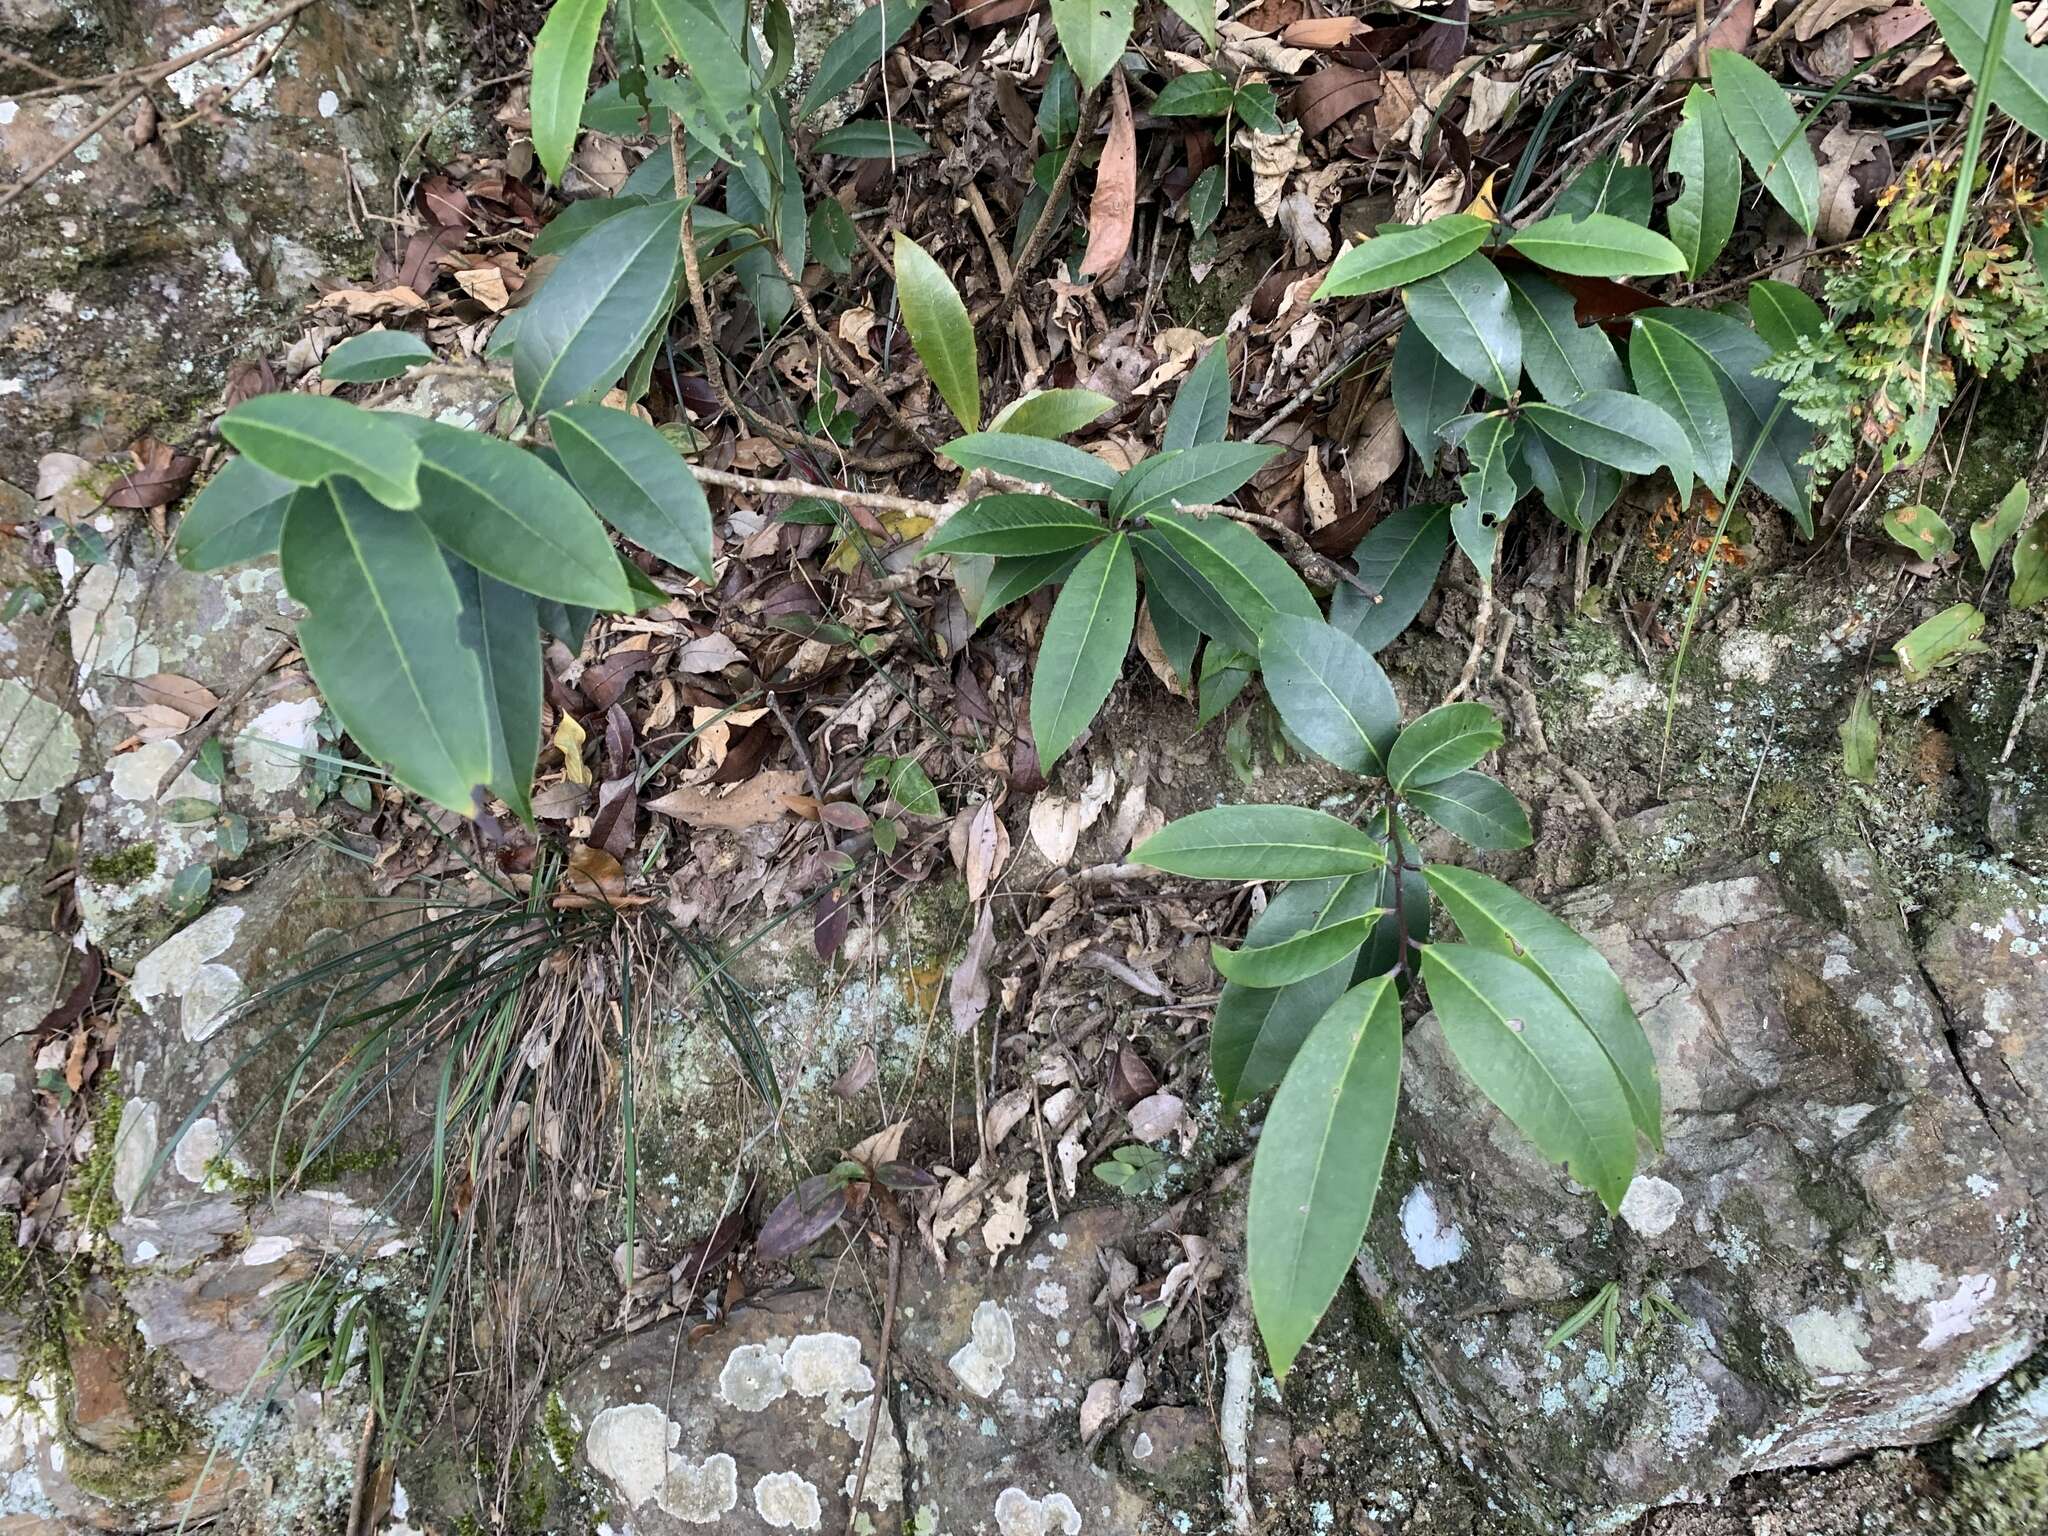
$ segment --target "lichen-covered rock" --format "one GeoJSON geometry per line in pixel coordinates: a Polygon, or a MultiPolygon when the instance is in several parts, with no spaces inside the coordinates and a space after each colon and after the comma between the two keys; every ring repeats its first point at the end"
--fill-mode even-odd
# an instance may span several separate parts
{"type": "Polygon", "coordinates": [[[1892,899],[1859,851],[1824,847],[1783,863],[1765,860],[1694,881],[1622,883],[1583,893],[1567,914],[1607,953],[1641,1013],[1658,1057],[1665,1098],[1665,1152],[1650,1154],[1618,1222],[1549,1165],[1461,1078],[1431,1019],[1409,1037],[1400,1143],[1358,1274],[1401,1344],[1412,1388],[1433,1426],[1496,1497],[1512,1499],[1540,1530],[1606,1529],[1647,1504],[1713,1492],[1744,1471],[1839,1462],[1866,1449],[1933,1440],[2037,1347],[2043,1327],[2028,1184],[1956,1067],[1939,1002],[1923,978],[1892,899]],[[1553,1349],[1550,1332],[1609,1280],[1624,1301],[1614,1358],[1596,1321],[1553,1349]]]}

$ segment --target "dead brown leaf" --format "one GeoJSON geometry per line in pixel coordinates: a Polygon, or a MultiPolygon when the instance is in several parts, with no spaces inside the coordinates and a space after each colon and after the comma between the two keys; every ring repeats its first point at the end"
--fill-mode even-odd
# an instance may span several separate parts
{"type": "Polygon", "coordinates": [[[796,802],[805,800],[802,775],[797,771],[769,770],[742,784],[721,792],[687,785],[646,803],[645,807],[699,829],[738,830],[763,825],[801,812],[796,802]]]}
{"type": "Polygon", "coordinates": [[[1107,141],[1097,168],[1096,186],[1090,203],[1088,247],[1079,271],[1083,276],[1098,277],[1116,269],[1127,254],[1131,240],[1136,202],[1137,150],[1132,109],[1122,73],[1120,69],[1111,75],[1111,111],[1107,141]]]}
{"type": "Polygon", "coordinates": [[[1280,43],[1290,47],[1316,49],[1333,49],[1345,46],[1361,33],[1369,30],[1363,22],[1354,17],[1304,17],[1289,24],[1279,34],[1280,43]]]}

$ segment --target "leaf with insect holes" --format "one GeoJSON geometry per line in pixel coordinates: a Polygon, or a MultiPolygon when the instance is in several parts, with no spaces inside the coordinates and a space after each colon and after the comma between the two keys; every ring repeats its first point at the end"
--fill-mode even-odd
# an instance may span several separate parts
{"type": "Polygon", "coordinates": [[[1935,509],[1923,503],[1914,503],[1895,508],[1884,514],[1880,521],[1886,533],[1918,559],[1932,561],[1940,559],[1954,552],[1955,542],[1953,530],[1935,509]]]}
{"type": "Polygon", "coordinates": [[[1748,306],[1752,323],[1758,334],[1775,352],[1788,351],[1805,337],[1818,335],[1826,329],[1826,316],[1818,304],[1800,289],[1782,282],[1760,279],[1751,283],[1748,293],[1748,306]]]}
{"type": "Polygon", "coordinates": [[[340,383],[363,383],[380,382],[401,376],[413,366],[432,362],[435,354],[421,338],[406,332],[375,330],[351,337],[337,344],[322,359],[320,371],[324,380],[340,383]]]}
{"type": "Polygon", "coordinates": [[[924,552],[1004,557],[1048,555],[1093,544],[1111,531],[1093,511],[1074,503],[1028,493],[1006,493],[978,498],[955,512],[928,540],[924,552]]]}
{"type": "Polygon", "coordinates": [[[1122,58],[1131,38],[1134,9],[1133,0],[1051,0],[1051,18],[1056,37],[1084,92],[1093,92],[1122,58]]]}
{"type": "Polygon", "coordinates": [[[207,571],[275,554],[288,503],[301,487],[260,467],[253,459],[235,457],[217,472],[188,507],[178,525],[174,547],[179,560],[188,570],[207,571]]]}
{"type": "Polygon", "coordinates": [[[1670,414],[1644,396],[1617,390],[1593,390],[1568,403],[1530,402],[1523,407],[1523,416],[1548,438],[1587,458],[1633,474],[1648,474],[1661,467],[1670,469],[1682,507],[1690,502],[1693,473],[1691,448],[1683,430],[1670,414]]]}
{"type": "Polygon", "coordinates": [[[977,354],[972,322],[956,288],[942,268],[914,241],[899,231],[896,237],[895,263],[899,300],[913,345],[938,391],[961,424],[971,432],[979,425],[981,404],[977,354]]]}
{"type": "Polygon", "coordinates": [[[1557,214],[1520,229],[1508,242],[1512,248],[1550,270],[1581,277],[1622,278],[1659,275],[1683,271],[1686,259],[1671,241],[1644,227],[1613,215],[1595,212],[1576,218],[1557,214]]]}
{"type": "Polygon", "coordinates": [[[1217,339],[1183,380],[1167,417],[1161,445],[1162,450],[1185,449],[1223,441],[1228,434],[1231,383],[1227,340],[1217,339]]]}
{"type": "Polygon", "coordinates": [[[1635,1171],[1637,1131],[1618,1077],[1586,1024],[1539,977],[1511,957],[1463,944],[1432,944],[1422,952],[1422,973],[1446,1045],[1468,1077],[1548,1158],[1563,1163],[1572,1178],[1594,1191],[1610,1211],[1617,1210],[1635,1171]]]}
{"type": "Polygon", "coordinates": [[[1725,401],[1711,364],[1695,345],[1657,320],[1637,316],[1631,330],[1628,361],[1637,393],[1666,412],[1681,427],[1691,451],[1695,472],[1717,498],[1725,495],[1733,463],[1733,436],[1725,401]]]}
{"type": "Polygon", "coordinates": [[[1482,256],[1471,255],[1447,270],[1405,288],[1403,296],[1410,322],[1419,326],[1436,350],[1470,380],[1503,401],[1514,393],[1522,372],[1522,340],[1509,289],[1496,268],[1482,256]]]}
{"type": "Polygon", "coordinates": [[[1469,214],[1449,214],[1419,226],[1385,225],[1376,235],[1346,248],[1339,255],[1313,297],[1318,300],[1335,297],[1362,296],[1406,286],[1447,270],[1478,251],[1492,231],[1491,221],[1469,214]]]}
{"type": "Polygon", "coordinates": [[[221,417],[217,427],[223,437],[261,468],[296,485],[312,486],[341,476],[356,482],[387,506],[405,510],[421,505],[418,478],[421,452],[397,417],[369,411],[330,396],[272,393],[241,402],[221,417]]]}
{"type": "Polygon", "coordinates": [[[1230,806],[1196,813],[1170,823],[1131,851],[1132,862],[1193,878],[1239,881],[1334,878],[1375,871],[1385,863],[1385,854],[1373,836],[1325,812],[1290,805],[1230,806]]]}
{"type": "Polygon", "coordinates": [[[554,0],[536,37],[530,60],[530,118],[534,151],[550,182],[559,184],[577,136],[606,0],[554,0]]]}
{"type": "Polygon", "coordinates": [[[1411,785],[1403,795],[1409,805],[1476,848],[1492,851],[1521,849],[1530,845],[1534,837],[1525,811],[1514,795],[1498,781],[1480,772],[1462,771],[1428,785],[1411,785]]]}
{"type": "Polygon", "coordinates": [[[641,547],[708,583],[714,579],[711,518],[704,491],[670,439],[632,414],[594,403],[557,410],[548,418],[558,454],[573,483],[615,529],[641,547]]]}
{"type": "Polygon", "coordinates": [[[1135,560],[1127,534],[1116,533],[1090,549],[1061,588],[1046,628],[1033,671],[1028,714],[1042,768],[1049,769],[1095,717],[1120,676],[1135,626],[1137,592],[1135,560]]]}
{"type": "Polygon", "coordinates": [[[1998,552],[2024,522],[2030,506],[2030,489],[2026,479],[2019,479],[2012,487],[1991,514],[1972,524],[1970,538],[1979,563],[1988,574],[1998,552]]]}
{"type": "Polygon", "coordinates": [[[1499,720],[1487,705],[1466,700],[1433,709],[1402,729],[1387,757],[1387,777],[1396,791],[1430,785],[1471,767],[1505,741],[1499,720]]]}
{"type": "Polygon", "coordinates": [[[1709,51],[1709,69],[1716,99],[1727,128],[1742,156],[1773,198],[1806,234],[1813,233],[1819,209],[1820,182],[1818,166],[1797,111],[1781,84],[1736,50],[1718,48],[1709,51]]]}
{"type": "Polygon", "coordinates": [[[797,110],[797,118],[805,118],[854,84],[871,67],[880,61],[911,29],[925,9],[924,0],[887,0],[858,10],[852,21],[833,36],[797,110]]]}
{"type": "Polygon", "coordinates": [[[1500,525],[1511,512],[1522,491],[1513,474],[1519,439],[1525,434],[1505,411],[1477,417],[1463,432],[1460,440],[1471,466],[1458,480],[1464,499],[1452,512],[1452,532],[1484,582],[1491,582],[1500,525]]]}
{"type": "Polygon", "coordinates": [[[1386,775],[1388,755],[1400,730],[1400,707],[1389,680],[1370,652],[1349,634],[1327,622],[1278,613],[1264,626],[1258,659],[1268,694],[1289,731],[1307,748],[1339,768],[1370,778],[1386,775]]]}
{"type": "Polygon", "coordinates": [[[512,350],[514,382],[523,405],[537,417],[615,384],[671,309],[679,254],[678,227],[689,205],[679,199],[638,208],[595,227],[566,253],[524,311],[512,350]]]}
{"type": "Polygon", "coordinates": [[[1668,153],[1666,170],[1681,181],[1681,190],[1665,214],[1670,238],[1685,260],[1687,276],[1696,280],[1716,261],[1733,232],[1740,198],[1741,169],[1735,145],[1713,95],[1696,85],[1689,89],[1668,153]]]}
{"type": "Polygon", "coordinates": [[[1296,1357],[1346,1278],[1370,1221],[1398,1105],[1402,1043],[1400,999],[1390,977],[1380,977],[1353,988],[1337,1000],[1311,1030],[1277,1092],[1254,1158],[1246,1226],[1247,1278],[1259,1327],[1275,1376],[1284,1380],[1296,1357]]]}
{"type": "Polygon", "coordinates": [[[1859,690],[1848,714],[1838,729],[1842,746],[1844,775],[1850,780],[1867,785],[1875,784],[1878,743],[1878,729],[1872,706],[1872,691],[1866,683],[1859,690]]]}
{"type": "Polygon", "coordinates": [[[1429,597],[1448,551],[1450,507],[1445,503],[1426,503],[1403,508],[1381,519],[1364,538],[1352,557],[1360,582],[1376,596],[1376,601],[1346,581],[1335,586],[1330,605],[1330,623],[1356,640],[1369,653],[1378,652],[1408,628],[1429,597]]]}
{"type": "Polygon", "coordinates": [[[963,469],[984,468],[1017,479],[1045,484],[1058,493],[1086,501],[1102,501],[1116,488],[1120,474],[1103,459],[1067,444],[1018,432],[972,432],[946,443],[940,451],[963,469]]]}

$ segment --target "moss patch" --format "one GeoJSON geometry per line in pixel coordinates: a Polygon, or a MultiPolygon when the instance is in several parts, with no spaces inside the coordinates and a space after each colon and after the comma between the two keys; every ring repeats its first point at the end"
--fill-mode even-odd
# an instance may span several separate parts
{"type": "Polygon", "coordinates": [[[156,845],[146,842],[136,842],[86,860],[85,873],[93,883],[103,886],[127,886],[155,874],[158,862],[156,845]]]}

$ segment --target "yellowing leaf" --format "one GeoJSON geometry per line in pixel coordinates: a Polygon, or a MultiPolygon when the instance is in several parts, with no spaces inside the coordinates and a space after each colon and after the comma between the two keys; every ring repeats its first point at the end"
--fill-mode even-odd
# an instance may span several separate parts
{"type": "Polygon", "coordinates": [[[588,786],[593,782],[592,772],[583,760],[582,751],[587,734],[575,717],[565,712],[561,716],[552,738],[553,744],[563,755],[565,776],[572,783],[588,786]]]}

